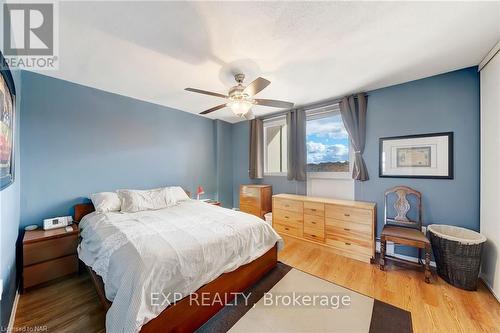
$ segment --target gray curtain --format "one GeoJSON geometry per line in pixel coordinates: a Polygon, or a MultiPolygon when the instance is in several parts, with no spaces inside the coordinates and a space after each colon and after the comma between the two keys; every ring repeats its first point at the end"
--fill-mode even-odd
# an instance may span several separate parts
{"type": "Polygon", "coordinates": [[[249,175],[250,179],[258,179],[263,178],[264,164],[264,155],[263,151],[264,147],[263,138],[263,123],[262,119],[254,119],[250,121],[250,130],[249,163],[249,175]]]}
{"type": "Polygon", "coordinates": [[[369,179],[368,172],[362,156],[365,147],[366,131],[366,119],[367,105],[365,93],[361,93],[356,96],[344,97],[340,103],[340,109],[344,125],[348,133],[355,152],[352,178],[356,180],[364,181],[369,179]]]}
{"type": "Polygon", "coordinates": [[[287,115],[287,127],[288,131],[287,135],[288,153],[288,166],[287,176],[288,180],[306,181],[306,166],[307,162],[306,141],[306,115],[304,111],[292,110],[287,115]]]}

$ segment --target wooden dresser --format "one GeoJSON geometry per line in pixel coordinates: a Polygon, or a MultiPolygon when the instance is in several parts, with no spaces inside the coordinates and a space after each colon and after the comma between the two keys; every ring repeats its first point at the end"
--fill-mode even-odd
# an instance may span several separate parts
{"type": "Polygon", "coordinates": [[[370,263],[375,256],[375,230],[376,208],[374,203],[323,198],[286,194],[273,195],[273,227],[279,233],[332,248],[342,255],[370,263]]]}
{"type": "Polygon", "coordinates": [[[32,231],[26,231],[23,240],[23,289],[31,287],[47,281],[61,277],[78,271],[78,259],[77,254],[78,236],[79,230],[77,225],[72,225],[73,230],[68,232],[63,228],[44,231],[40,229],[32,231]]]}
{"type": "Polygon", "coordinates": [[[272,194],[272,185],[240,185],[240,211],[241,211],[255,215],[261,218],[264,218],[264,214],[271,212],[272,206],[271,200],[272,194]]]}

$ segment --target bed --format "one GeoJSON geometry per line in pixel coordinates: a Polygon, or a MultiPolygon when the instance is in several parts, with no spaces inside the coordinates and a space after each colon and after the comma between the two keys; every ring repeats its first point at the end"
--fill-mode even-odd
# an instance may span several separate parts
{"type": "Polygon", "coordinates": [[[74,206],[74,220],[78,222],[81,230],[81,242],[78,249],[80,258],[88,268],[100,299],[107,311],[106,320],[106,332],[178,332],[193,331],[198,328],[234,298],[235,293],[244,291],[272,269],[277,264],[277,253],[283,243],[279,235],[264,221],[252,215],[215,206],[194,200],[188,200],[170,208],[133,213],[96,213],[92,204],[83,204],[74,206]]]}

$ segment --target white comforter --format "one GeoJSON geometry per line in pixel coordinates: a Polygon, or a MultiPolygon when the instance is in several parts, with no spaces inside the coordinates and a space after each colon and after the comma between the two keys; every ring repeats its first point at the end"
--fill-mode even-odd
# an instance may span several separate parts
{"type": "Polygon", "coordinates": [[[160,314],[179,293],[185,296],[195,291],[205,284],[214,280],[223,273],[232,271],[264,254],[278,242],[278,250],[282,247],[283,241],[275,231],[264,221],[252,215],[214,206],[193,200],[189,200],[172,207],[160,210],[131,213],[91,213],[83,218],[80,224],[82,241],[78,250],[80,259],[102,277],[105,287],[106,297],[113,303],[106,316],[106,331],[110,333],[117,332],[138,332],[143,325],[160,314]],[[163,295],[168,296],[168,302],[164,302],[163,295]]]}

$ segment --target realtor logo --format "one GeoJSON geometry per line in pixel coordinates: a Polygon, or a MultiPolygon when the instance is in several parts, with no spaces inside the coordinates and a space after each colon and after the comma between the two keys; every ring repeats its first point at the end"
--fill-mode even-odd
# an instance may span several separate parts
{"type": "Polygon", "coordinates": [[[57,23],[55,14],[56,4],[48,2],[44,3],[37,2],[35,3],[3,3],[3,52],[6,64],[12,68],[35,69],[57,69],[57,58],[56,54],[57,48],[57,33],[57,23]]]}
{"type": "Polygon", "coordinates": [[[4,4],[4,51],[5,55],[53,55],[53,22],[53,4],[49,3],[37,4],[4,4]]]}

